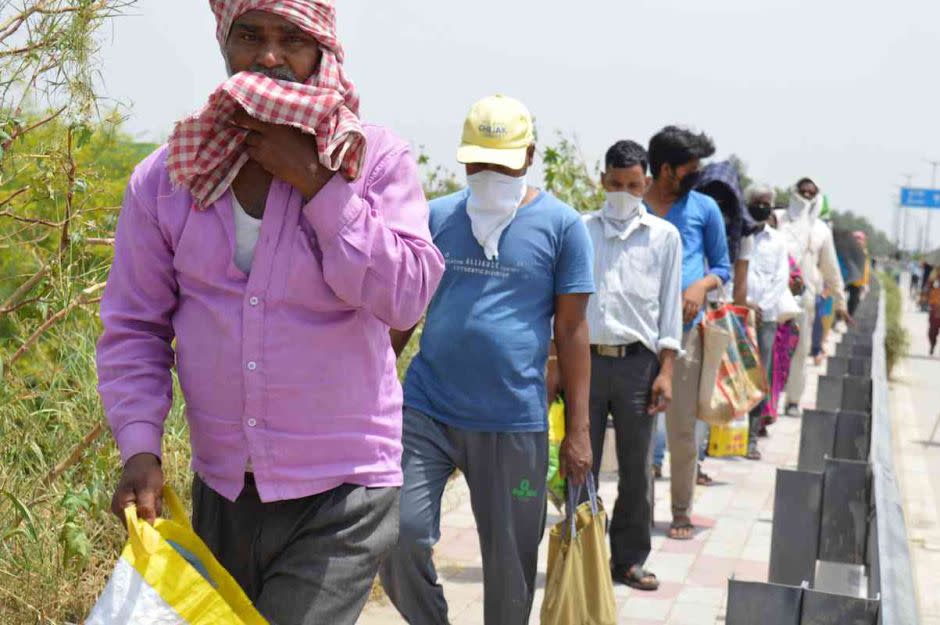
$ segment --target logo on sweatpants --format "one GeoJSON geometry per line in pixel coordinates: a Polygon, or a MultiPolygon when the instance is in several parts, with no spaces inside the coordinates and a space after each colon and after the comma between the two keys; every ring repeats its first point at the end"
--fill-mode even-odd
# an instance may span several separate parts
{"type": "Polygon", "coordinates": [[[537,494],[537,492],[531,488],[530,483],[527,479],[522,479],[518,487],[512,489],[512,495],[517,499],[525,501],[534,498],[537,494]]]}

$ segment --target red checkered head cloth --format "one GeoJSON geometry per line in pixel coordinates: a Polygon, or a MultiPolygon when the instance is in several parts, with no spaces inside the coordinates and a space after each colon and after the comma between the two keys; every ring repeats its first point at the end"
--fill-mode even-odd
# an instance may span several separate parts
{"type": "Polygon", "coordinates": [[[254,118],[270,123],[293,126],[315,137],[322,165],[353,180],[359,176],[365,151],[365,138],[358,118],[359,102],[358,93],[343,71],[343,50],[336,37],[335,7],[332,0],[208,0],[218,22],[217,37],[223,49],[234,21],[248,11],[259,10],[283,17],[315,38],[320,45],[322,56],[318,71],[304,84],[272,79],[259,73],[241,72],[231,77],[211,95],[207,104],[200,112],[178,123],[170,139],[167,166],[172,182],[190,190],[198,207],[206,207],[223,195],[249,157],[244,142],[248,132],[228,124],[240,107],[254,118]]]}

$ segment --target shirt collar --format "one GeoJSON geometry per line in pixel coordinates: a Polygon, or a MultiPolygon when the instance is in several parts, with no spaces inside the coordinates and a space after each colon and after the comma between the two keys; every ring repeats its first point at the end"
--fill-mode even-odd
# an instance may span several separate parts
{"type": "Polygon", "coordinates": [[[607,238],[619,238],[625,241],[639,226],[644,226],[649,227],[653,219],[648,210],[644,202],[639,205],[637,215],[631,219],[624,221],[612,220],[602,215],[601,218],[604,225],[604,233],[607,238]]]}

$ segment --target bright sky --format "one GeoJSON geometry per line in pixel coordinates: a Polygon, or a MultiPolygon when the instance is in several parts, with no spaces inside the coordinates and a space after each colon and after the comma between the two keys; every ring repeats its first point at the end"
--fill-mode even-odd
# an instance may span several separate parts
{"type": "MultiPolygon", "coordinates": [[[[586,0],[576,3],[566,0],[338,0],[340,34],[346,48],[348,73],[362,92],[364,119],[389,126],[428,154],[434,162],[456,169],[454,153],[464,115],[475,99],[498,91],[521,99],[533,110],[543,142],[557,130],[575,134],[587,160],[595,163],[614,140],[630,137],[644,144],[655,131],[671,122],[706,130],[716,141],[719,158],[735,153],[747,160],[751,176],[783,187],[805,174],[815,178],[837,208],[864,214],[893,237],[896,189],[911,174],[914,186],[931,186],[931,168],[924,159],[940,159],[939,83],[935,78],[936,41],[940,41],[940,3],[935,0],[895,0],[891,3],[850,0],[586,0]]],[[[208,3],[200,0],[141,0],[131,16],[121,18],[105,32],[103,75],[108,96],[133,106],[127,128],[144,139],[166,138],[174,120],[200,107],[212,89],[225,78],[208,3]]],[[[907,222],[907,244],[912,247],[924,231],[925,211],[912,211],[907,222]]],[[[940,214],[933,218],[932,246],[940,245],[940,214]]]]}

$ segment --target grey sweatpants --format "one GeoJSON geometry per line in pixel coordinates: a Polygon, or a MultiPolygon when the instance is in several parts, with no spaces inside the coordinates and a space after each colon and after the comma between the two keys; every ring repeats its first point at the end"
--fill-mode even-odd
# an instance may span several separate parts
{"type": "Polygon", "coordinates": [[[380,561],[392,546],[397,536],[399,488],[369,488],[348,484],[311,497],[266,503],[261,502],[252,475],[248,473],[243,491],[235,502],[229,501],[210,488],[197,475],[193,481],[193,527],[221,563],[242,587],[264,617],[273,625],[354,625],[369,595],[380,561]]]}
{"type": "Polygon", "coordinates": [[[441,498],[447,481],[457,468],[462,472],[468,484],[482,552],[484,588],[484,624],[489,625],[523,625],[528,623],[534,596],[539,544],[544,530],[546,507],[546,482],[548,447],[546,432],[474,432],[451,427],[407,407],[404,414],[402,463],[404,475],[401,503],[401,521],[399,542],[379,569],[383,587],[397,609],[411,625],[444,625],[448,623],[447,605],[432,559],[432,549],[440,537],[441,498]]]}

